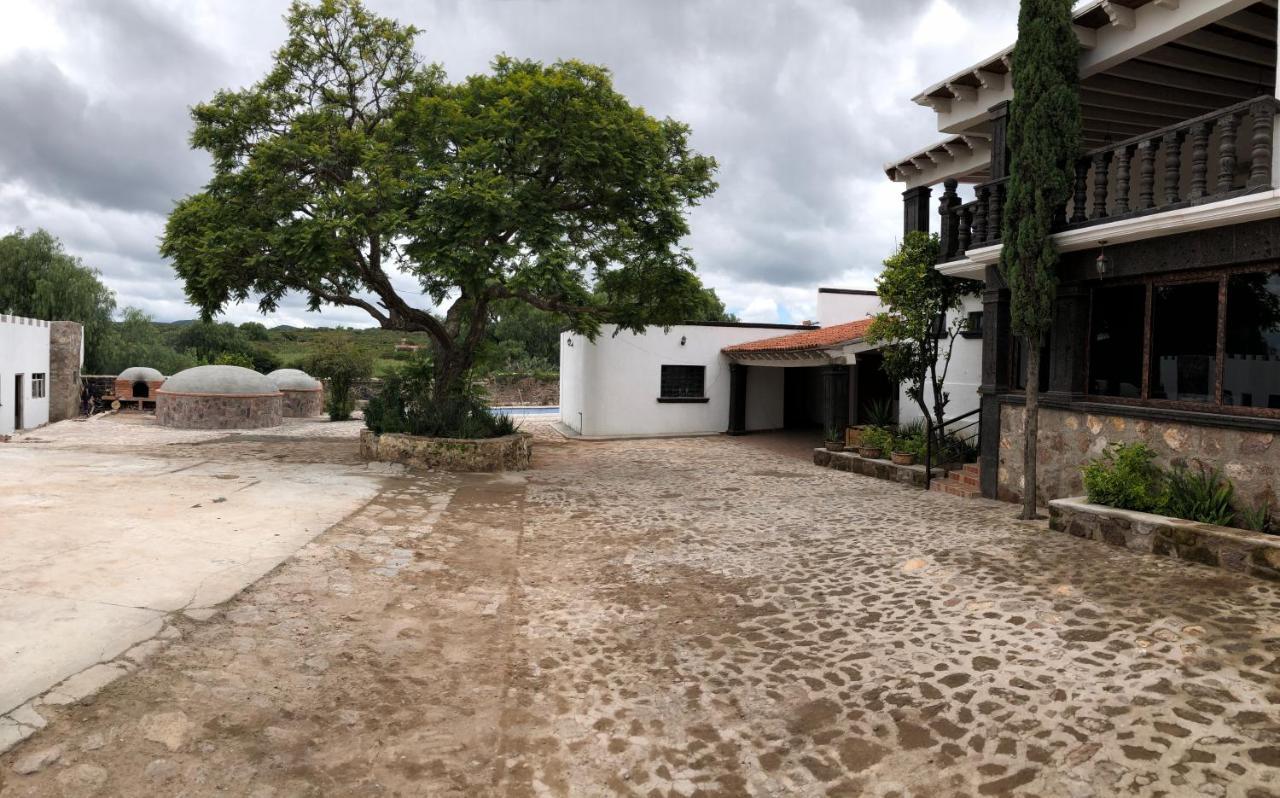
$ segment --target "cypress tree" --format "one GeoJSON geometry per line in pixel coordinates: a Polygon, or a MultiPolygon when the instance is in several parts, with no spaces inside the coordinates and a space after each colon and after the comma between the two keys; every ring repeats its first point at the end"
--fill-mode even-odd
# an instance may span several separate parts
{"type": "Polygon", "coordinates": [[[1037,489],[1036,466],[1041,349],[1052,322],[1056,295],[1058,254],[1051,237],[1051,227],[1072,192],[1075,161],[1080,157],[1080,120],[1078,78],[1079,43],[1072,29],[1072,0],[1021,0],[1017,40],[1012,61],[1014,92],[1008,123],[1009,172],[1000,271],[1010,291],[1012,332],[1022,341],[1027,360],[1024,438],[1024,477],[1022,519],[1035,518],[1037,489]]]}

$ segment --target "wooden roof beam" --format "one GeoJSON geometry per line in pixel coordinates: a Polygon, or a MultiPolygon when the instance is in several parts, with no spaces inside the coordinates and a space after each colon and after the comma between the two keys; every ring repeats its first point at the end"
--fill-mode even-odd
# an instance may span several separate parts
{"type": "Polygon", "coordinates": [[[1265,46],[1206,30],[1196,30],[1177,40],[1178,44],[1211,54],[1227,54],[1233,59],[1245,61],[1264,67],[1274,67],[1276,60],[1275,45],[1265,46]]]}
{"type": "MultiPolygon", "coordinates": [[[[1106,75],[1157,86],[1176,88],[1211,95],[1219,95],[1221,99],[1236,100],[1250,99],[1256,95],[1257,71],[1237,66],[1230,70],[1217,59],[1206,59],[1198,54],[1185,52],[1174,52],[1169,48],[1162,48],[1133,61],[1114,67],[1106,75]],[[1218,70],[1220,74],[1209,74],[1196,67],[1218,70]]],[[[1229,102],[1220,102],[1220,106],[1228,106],[1229,102]]]]}

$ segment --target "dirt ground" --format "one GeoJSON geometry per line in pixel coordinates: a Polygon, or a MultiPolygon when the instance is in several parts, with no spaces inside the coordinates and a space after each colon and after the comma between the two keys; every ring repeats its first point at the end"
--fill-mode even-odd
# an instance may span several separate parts
{"type": "MultiPolygon", "coordinates": [[[[380,493],[203,622],[175,619],[175,638],[134,671],[79,704],[38,707],[44,728],[0,759],[0,796],[114,795],[383,796],[703,795],[1036,796],[1196,795],[1280,797],[1280,591],[1269,584],[1172,560],[1144,557],[1014,522],[1010,506],[957,499],[811,466],[792,442],[718,438],[597,443],[563,442],[540,433],[534,471],[521,475],[387,474],[380,493]]],[[[199,444],[222,459],[351,457],[355,440],[301,440],[269,435],[199,444]]]]}

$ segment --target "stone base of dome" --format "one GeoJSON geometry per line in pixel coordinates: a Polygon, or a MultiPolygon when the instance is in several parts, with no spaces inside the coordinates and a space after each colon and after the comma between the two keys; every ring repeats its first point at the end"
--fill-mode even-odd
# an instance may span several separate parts
{"type": "Polygon", "coordinates": [[[275,427],[282,423],[283,404],[281,395],[255,395],[245,396],[225,395],[169,394],[159,392],[156,402],[156,421],[162,426],[191,429],[253,429],[275,427]]]}
{"type": "Polygon", "coordinates": [[[323,390],[299,391],[283,389],[283,416],[289,418],[313,418],[324,414],[323,390]]]}

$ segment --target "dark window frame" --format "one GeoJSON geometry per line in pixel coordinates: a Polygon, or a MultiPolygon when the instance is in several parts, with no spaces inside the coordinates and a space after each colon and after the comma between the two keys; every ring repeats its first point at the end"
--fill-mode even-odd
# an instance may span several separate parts
{"type": "Polygon", "coordinates": [[[983,336],[983,330],[984,310],[968,311],[964,325],[960,331],[960,337],[967,339],[981,339],[983,336]]]}
{"type": "Polygon", "coordinates": [[[659,395],[657,399],[658,403],[705,403],[710,401],[706,394],[706,366],[694,364],[662,364],[660,368],[659,395]],[[683,370],[684,377],[668,370],[683,370]],[[692,378],[696,373],[696,379],[692,378]]]}
{"type": "MultiPolygon", "coordinates": [[[[1144,313],[1142,384],[1141,398],[1108,396],[1086,393],[1084,400],[1090,402],[1173,409],[1215,415],[1229,415],[1280,419],[1280,409],[1223,404],[1223,390],[1226,355],[1227,301],[1229,280],[1237,274],[1280,272],[1280,261],[1271,260],[1245,265],[1153,275],[1095,283],[1093,288],[1143,285],[1146,289],[1144,313]],[[1182,284],[1212,282],[1218,282],[1216,358],[1213,392],[1214,400],[1210,402],[1196,402],[1151,398],[1154,291],[1156,287],[1182,284]]],[[[1085,332],[1085,384],[1088,389],[1093,385],[1091,357],[1094,304],[1094,295],[1091,291],[1087,328],[1085,332]]]]}

